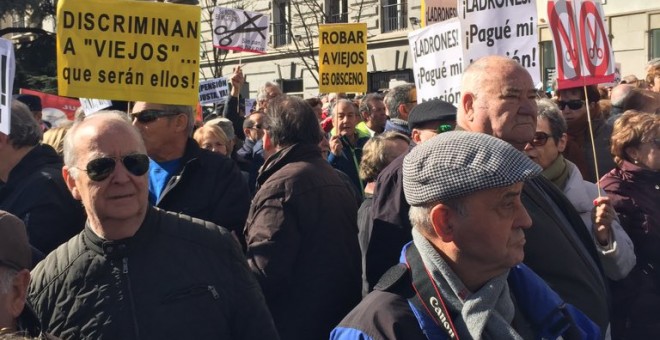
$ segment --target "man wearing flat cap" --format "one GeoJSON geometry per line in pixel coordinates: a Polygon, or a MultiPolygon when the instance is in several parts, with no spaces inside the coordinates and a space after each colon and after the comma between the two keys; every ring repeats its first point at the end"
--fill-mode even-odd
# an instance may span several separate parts
{"type": "MultiPolygon", "coordinates": [[[[405,154],[392,161],[378,176],[371,212],[373,223],[372,233],[365,258],[365,275],[370,291],[381,277],[390,267],[398,262],[400,248],[411,240],[411,226],[408,217],[409,206],[404,197],[402,182],[402,166],[405,154]]],[[[408,124],[414,144],[420,144],[443,132],[453,130],[456,119],[456,109],[452,104],[439,100],[430,100],[417,105],[412,109],[408,118],[408,124]]]]}
{"type": "Polygon", "coordinates": [[[405,158],[403,168],[403,185],[406,198],[411,206],[409,215],[413,228],[413,241],[402,248],[400,263],[388,271],[368,296],[332,331],[331,339],[443,339],[458,338],[481,339],[529,339],[534,338],[597,339],[601,336],[598,327],[573,306],[566,304],[535,274],[520,262],[524,259],[525,230],[533,223],[521,202],[521,193],[524,181],[539,174],[542,169],[506,142],[484,134],[457,131],[442,134],[415,148],[405,158]]]}
{"type": "Polygon", "coordinates": [[[27,289],[30,280],[31,252],[25,226],[19,218],[5,211],[0,210],[0,339],[5,335],[20,332],[28,336],[48,338],[48,336],[42,333],[38,320],[31,309],[26,304],[27,289]]]}

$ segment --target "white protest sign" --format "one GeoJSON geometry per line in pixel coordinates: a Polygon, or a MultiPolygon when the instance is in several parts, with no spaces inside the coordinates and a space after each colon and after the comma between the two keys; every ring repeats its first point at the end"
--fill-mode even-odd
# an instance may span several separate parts
{"type": "Polygon", "coordinates": [[[235,9],[215,7],[213,14],[213,44],[216,48],[239,51],[244,51],[264,54],[266,52],[269,36],[269,16],[258,12],[251,12],[235,9]]]}
{"type": "Polygon", "coordinates": [[[245,101],[245,116],[248,116],[252,111],[256,103],[256,99],[248,98],[246,98],[245,101]]]}
{"type": "Polygon", "coordinates": [[[430,25],[434,23],[441,22],[452,18],[457,17],[457,0],[423,0],[422,3],[423,14],[422,19],[422,26],[426,26],[430,25]]]}
{"type": "Polygon", "coordinates": [[[513,1],[500,1],[467,0],[459,2],[458,14],[461,19],[462,29],[465,35],[464,45],[465,51],[465,67],[483,56],[496,55],[509,57],[519,62],[530,74],[534,84],[540,83],[539,56],[537,29],[536,23],[537,19],[536,1],[527,0],[513,1]]]}
{"type": "Polygon", "coordinates": [[[413,59],[413,67],[418,103],[434,99],[439,99],[457,105],[460,98],[460,85],[463,67],[463,53],[460,23],[458,17],[443,22],[434,24],[425,28],[409,33],[408,37],[413,59]]]}
{"type": "Polygon", "coordinates": [[[547,5],[549,25],[552,31],[557,69],[557,77],[558,89],[577,87],[608,82],[612,82],[615,77],[615,62],[613,52],[609,42],[601,4],[591,0],[574,0],[570,1],[562,0],[551,1],[547,5]]]}
{"type": "Polygon", "coordinates": [[[0,38],[0,132],[9,135],[10,133],[10,113],[12,89],[14,80],[15,66],[14,48],[12,42],[6,39],[0,38]]]}
{"type": "Polygon", "coordinates": [[[83,98],[79,98],[85,116],[87,116],[106,108],[112,106],[112,101],[110,100],[101,99],[83,98]]]}
{"type": "Polygon", "coordinates": [[[199,103],[203,105],[208,104],[216,103],[225,101],[229,93],[227,80],[224,76],[219,78],[211,79],[210,80],[200,81],[199,92],[199,103]]]}

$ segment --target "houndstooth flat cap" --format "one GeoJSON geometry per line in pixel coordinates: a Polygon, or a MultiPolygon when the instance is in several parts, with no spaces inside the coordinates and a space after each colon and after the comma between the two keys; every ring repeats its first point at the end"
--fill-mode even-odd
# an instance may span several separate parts
{"type": "Polygon", "coordinates": [[[535,176],[541,173],[542,168],[532,161],[523,153],[517,150],[506,142],[486,134],[480,133],[460,131],[451,131],[439,135],[417,146],[405,157],[403,167],[403,186],[406,199],[411,206],[420,206],[428,203],[443,202],[479,191],[492,188],[509,186],[535,176]]]}

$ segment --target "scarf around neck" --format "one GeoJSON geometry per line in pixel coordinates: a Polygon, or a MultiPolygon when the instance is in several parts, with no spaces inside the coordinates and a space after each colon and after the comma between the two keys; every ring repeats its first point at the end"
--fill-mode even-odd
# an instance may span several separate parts
{"type": "Polygon", "coordinates": [[[556,185],[559,189],[563,191],[566,185],[568,179],[569,171],[565,160],[562,154],[559,154],[557,158],[553,162],[550,166],[542,171],[542,175],[556,185]]]}
{"type": "Polygon", "coordinates": [[[436,283],[444,301],[451,312],[450,314],[458,312],[460,316],[453,321],[460,338],[465,339],[523,339],[511,325],[515,314],[515,308],[509,290],[507,279],[509,273],[508,271],[490,280],[476,292],[470,292],[429,241],[414,228],[412,232],[414,244],[417,248],[424,263],[436,283]]]}

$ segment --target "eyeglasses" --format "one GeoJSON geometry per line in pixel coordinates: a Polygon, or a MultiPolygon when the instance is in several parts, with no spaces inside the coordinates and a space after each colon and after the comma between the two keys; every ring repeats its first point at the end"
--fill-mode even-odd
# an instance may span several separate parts
{"type": "Polygon", "coordinates": [[[553,137],[544,132],[536,132],[533,139],[530,143],[534,146],[543,146],[547,143],[548,139],[553,137]]]}
{"type": "Polygon", "coordinates": [[[181,113],[176,112],[172,112],[164,110],[154,109],[147,109],[142,111],[134,113],[131,113],[131,117],[141,123],[148,123],[152,122],[161,117],[171,116],[175,116],[181,113]]]}
{"type": "Polygon", "coordinates": [[[119,159],[130,173],[135,176],[142,176],[149,170],[149,159],[147,155],[143,154],[130,154],[125,156],[116,158],[108,157],[103,157],[94,159],[88,162],[85,169],[79,169],[86,172],[87,172],[88,177],[93,181],[99,182],[104,180],[112,174],[116,166],[116,160],[119,159]]]}
{"type": "Polygon", "coordinates": [[[436,130],[438,134],[444,133],[445,132],[451,131],[453,130],[453,126],[449,124],[440,124],[436,130]]]}
{"type": "Polygon", "coordinates": [[[564,110],[567,105],[571,110],[577,110],[582,108],[585,102],[583,100],[577,99],[576,100],[562,101],[558,101],[557,103],[560,109],[560,110],[564,110]]]}

